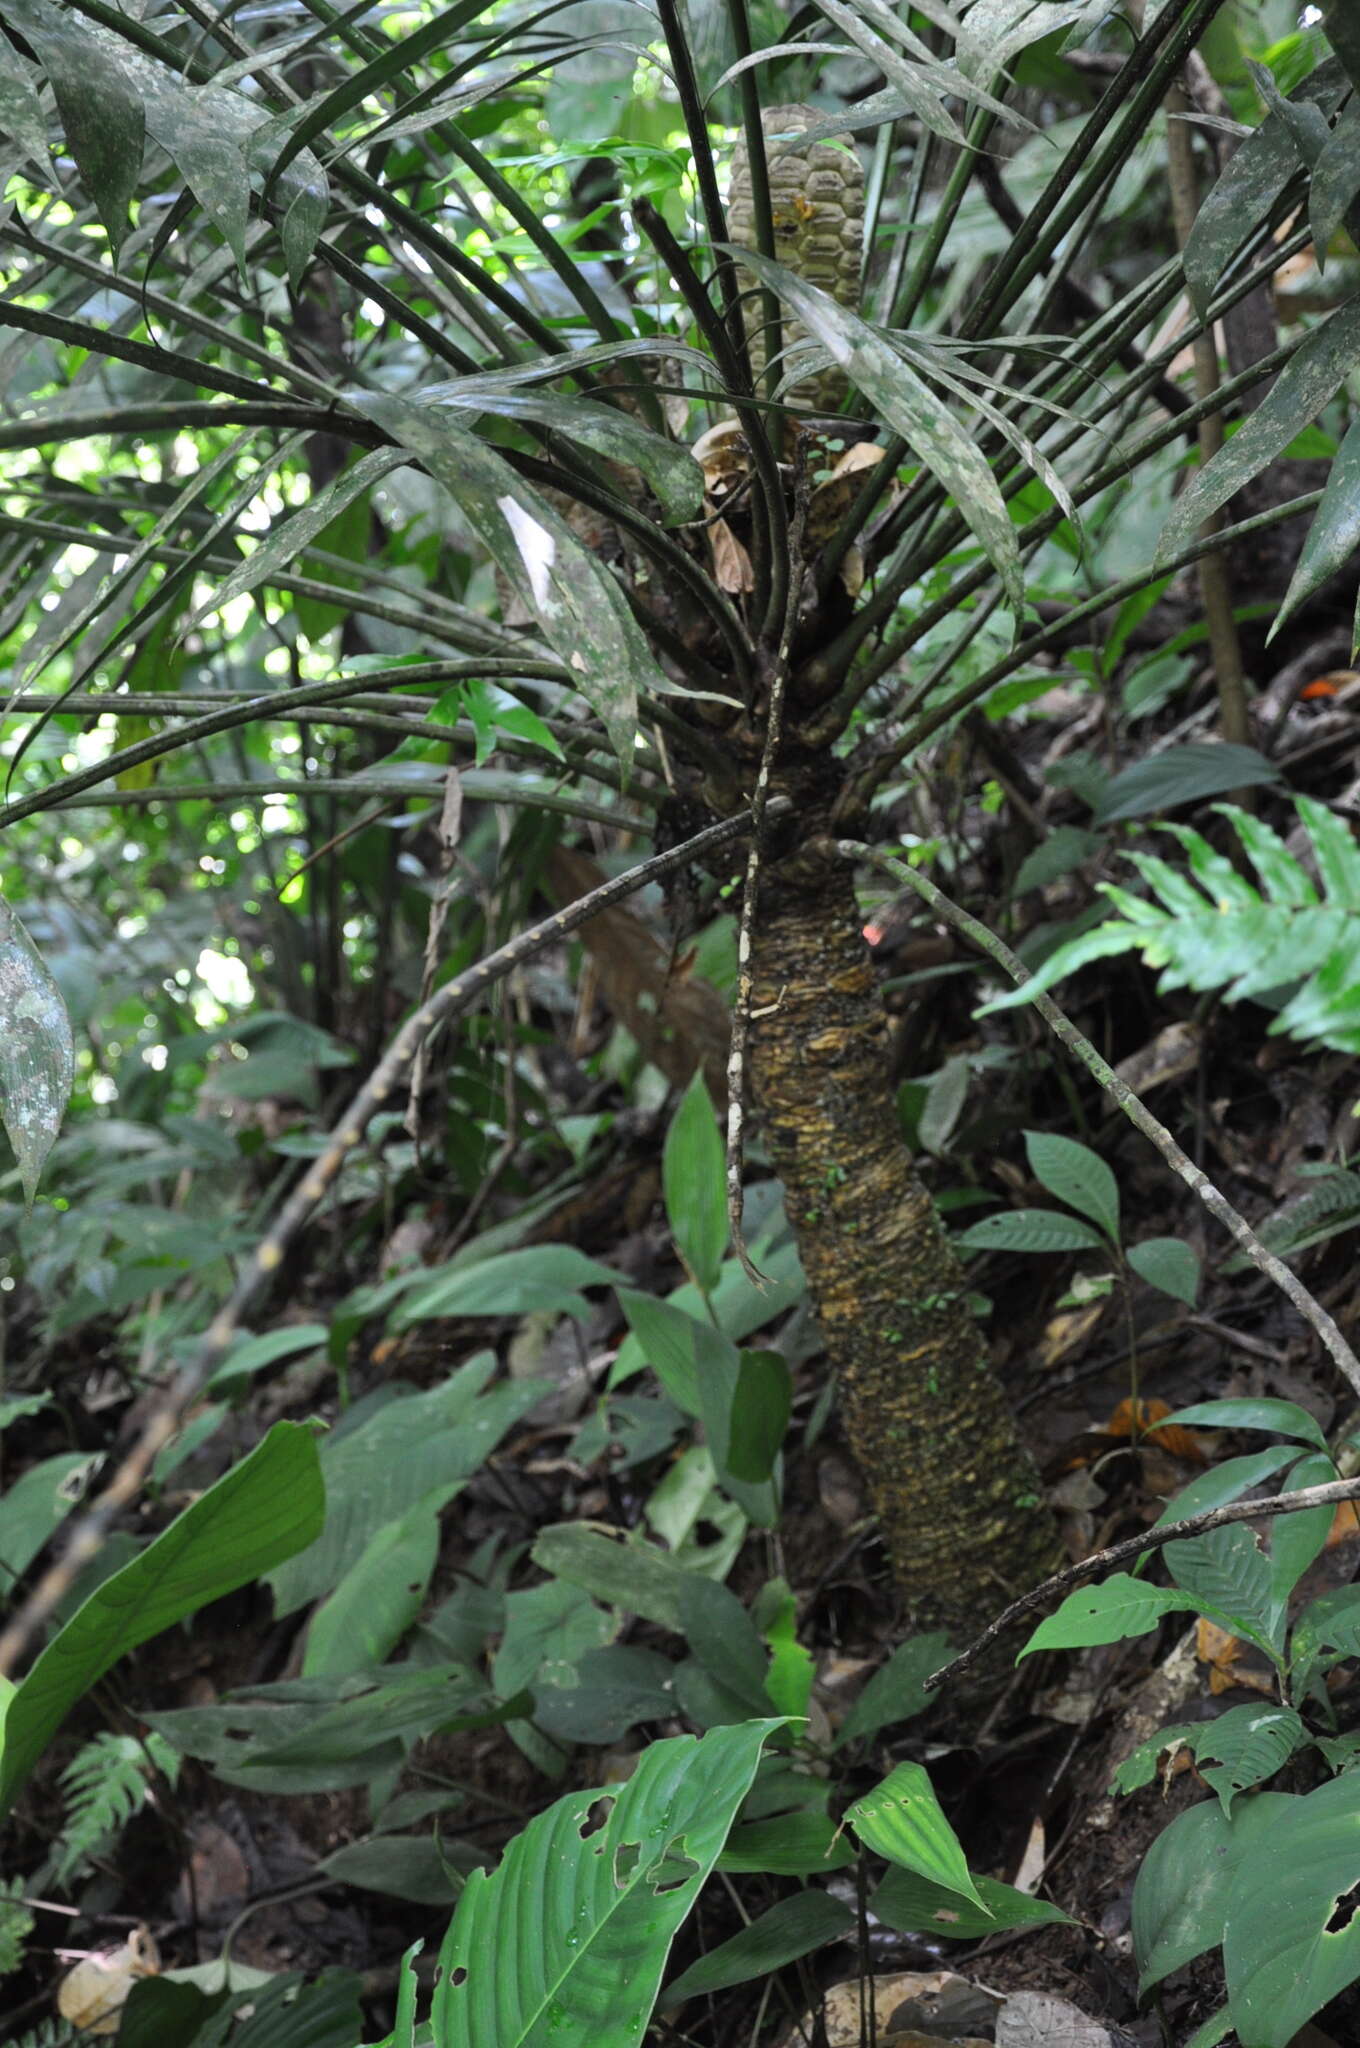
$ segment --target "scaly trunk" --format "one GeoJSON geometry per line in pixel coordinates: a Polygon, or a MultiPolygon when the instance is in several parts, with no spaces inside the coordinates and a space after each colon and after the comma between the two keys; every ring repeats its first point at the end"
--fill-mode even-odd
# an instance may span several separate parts
{"type": "MultiPolygon", "coordinates": [[[[766,874],[753,936],[751,1079],[773,1165],[785,1188],[788,1213],[839,1387],[848,1437],[864,1474],[897,1577],[918,1626],[941,1626],[963,1639],[1057,1564],[1055,1529],[967,1300],[964,1274],[902,1142],[890,1090],[885,1017],[861,934],[849,869],[796,853],[766,874]]],[[[804,847],[821,820],[804,808],[800,836],[804,847]]]]}

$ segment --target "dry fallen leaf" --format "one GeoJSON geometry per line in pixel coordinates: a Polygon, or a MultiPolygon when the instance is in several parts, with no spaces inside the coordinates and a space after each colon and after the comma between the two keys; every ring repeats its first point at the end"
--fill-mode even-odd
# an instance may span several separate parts
{"type": "Polygon", "coordinates": [[[754,589],[754,573],[748,551],[735,535],[725,519],[719,518],[712,522],[709,531],[713,562],[714,579],[721,590],[728,594],[744,594],[754,589]]]}
{"type": "Polygon", "coordinates": [[[136,1979],[159,1974],[160,1962],[156,1944],[145,1926],[134,1929],[120,1948],[91,1953],[80,1960],[61,1980],[56,1994],[60,2016],[83,2031],[98,2036],[111,2036],[119,2030],[121,2010],[136,1979]]]}
{"type": "Polygon", "coordinates": [[[1178,1426],[1168,1428],[1156,1427],[1160,1420],[1173,1412],[1169,1405],[1159,1400],[1135,1401],[1126,1398],[1118,1404],[1106,1426],[1107,1433],[1118,1438],[1140,1435],[1172,1456],[1201,1465],[1208,1463],[1204,1448],[1197,1432],[1178,1426]]]}

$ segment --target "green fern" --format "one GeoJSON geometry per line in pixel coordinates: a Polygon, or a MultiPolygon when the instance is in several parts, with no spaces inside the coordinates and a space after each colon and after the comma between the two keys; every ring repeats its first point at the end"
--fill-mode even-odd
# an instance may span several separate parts
{"type": "Polygon", "coordinates": [[[0,1977],[7,1976],[22,1967],[26,1945],[35,1925],[33,1912],[20,1901],[27,1888],[25,1880],[16,1877],[8,1880],[0,1878],[0,1977]]]}
{"type": "Polygon", "coordinates": [[[31,2030],[7,2043],[7,2048],[73,2048],[77,2040],[76,2030],[66,2021],[58,2019],[46,2019],[31,2030]]]}
{"type": "Polygon", "coordinates": [[[173,1784],[181,1758],[162,1737],[151,1732],[143,1739],[104,1731],[85,1744],[63,1774],[61,1780],[67,1803],[66,1821],[50,1864],[53,1883],[64,1885],[87,1866],[97,1851],[130,1819],[144,1801],[152,1768],[160,1770],[173,1784]]]}
{"type": "Polygon", "coordinates": [[[1158,989],[1217,990],[1230,1002],[1278,991],[1292,991],[1268,1029],[1347,1052],[1360,1051],[1360,850],[1347,823],[1314,799],[1299,796],[1294,801],[1310,842],[1322,893],[1272,828],[1235,805],[1214,806],[1231,822],[1260,882],[1257,888],[1195,830],[1166,824],[1187,855],[1188,873],[1155,855],[1132,853],[1130,857],[1157,900],[1142,899],[1111,883],[1101,889],[1121,914],[1057,948],[1028,983],[986,1006],[990,1011],[1025,1002],[1092,960],[1137,950],[1148,965],[1163,970],[1158,989]]]}

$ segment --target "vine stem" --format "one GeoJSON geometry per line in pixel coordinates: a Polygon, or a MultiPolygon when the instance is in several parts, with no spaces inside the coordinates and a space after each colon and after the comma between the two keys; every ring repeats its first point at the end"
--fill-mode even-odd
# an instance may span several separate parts
{"type": "MultiPolygon", "coordinates": [[[[1245,1220],[1181,1148],[1174,1137],[1100,1055],[1094,1046],[1045,993],[1036,993],[1030,1000],[1053,1032],[1085,1067],[1210,1213],[1225,1228],[1251,1263],[1274,1284],[1315,1331],[1344,1378],[1360,1394],[1360,1363],[1336,1323],[1297,1276],[1263,1244],[1245,1220]]],[[[1002,940],[945,895],[927,878],[900,859],[856,841],[831,842],[844,859],[873,863],[916,894],[935,913],[984,951],[1018,987],[1032,979],[1027,968],[1002,940]]]]}
{"type": "MultiPolygon", "coordinates": [[[[460,1013],[522,963],[657,878],[749,832],[753,825],[753,812],[746,810],[638,865],[524,931],[471,968],[437,988],[400,1026],[369,1078],[331,1130],[324,1149],[308,1169],[245,1264],[233,1292],[213,1320],[195,1356],[169,1385],[100,1497],[76,1525],[65,1548],[0,1635],[0,1676],[8,1675],[83,1568],[98,1554],[116,1514],[134,1498],[157,1456],[222,1363],[243,1320],[279,1273],[290,1245],[339,1176],[376,1111],[397,1093],[428,1034],[460,1013]]],[[[776,797],[767,806],[766,817],[792,809],[788,798],[776,797]]]]}
{"type": "Polygon", "coordinates": [[[923,1680],[925,1690],[936,1690],[971,1666],[998,1638],[1027,1613],[1096,1572],[1108,1570],[1156,1548],[1200,1535],[1220,1526],[1288,1514],[1360,1499],[1360,1479],[1352,1477],[1257,1500],[1239,1501],[1149,1530],[1085,1557],[1059,1571],[1006,1607],[960,1655],[923,1680]]]}

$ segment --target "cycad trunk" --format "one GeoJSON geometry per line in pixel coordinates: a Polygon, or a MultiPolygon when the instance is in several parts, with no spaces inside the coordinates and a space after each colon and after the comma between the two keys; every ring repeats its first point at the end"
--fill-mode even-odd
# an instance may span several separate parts
{"type": "MultiPolygon", "coordinates": [[[[963,1272],[900,1138],[890,1087],[886,1020],[859,925],[850,871],[803,852],[777,865],[763,886],[753,943],[751,1078],[773,1166],[784,1184],[789,1216],[839,1387],[847,1433],[869,1488],[895,1573],[918,1626],[943,1626],[962,1639],[1056,1566],[1055,1530],[968,1303],[963,1272]]],[[[803,846],[818,820],[803,810],[803,846]]]]}

